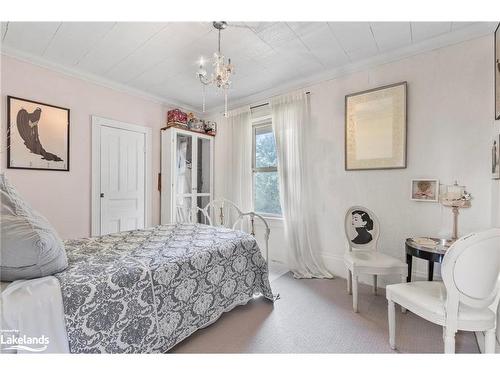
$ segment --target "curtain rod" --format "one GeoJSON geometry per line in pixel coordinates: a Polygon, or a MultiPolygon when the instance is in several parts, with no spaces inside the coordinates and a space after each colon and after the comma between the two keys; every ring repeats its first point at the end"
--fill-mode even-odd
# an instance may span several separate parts
{"type": "MultiPolygon", "coordinates": [[[[257,105],[250,107],[250,110],[258,108],[264,106],[269,105],[269,102],[265,103],[262,104],[258,105],[257,105]]],[[[310,93],[310,91],[308,91],[304,94],[309,95],[310,93]]]]}

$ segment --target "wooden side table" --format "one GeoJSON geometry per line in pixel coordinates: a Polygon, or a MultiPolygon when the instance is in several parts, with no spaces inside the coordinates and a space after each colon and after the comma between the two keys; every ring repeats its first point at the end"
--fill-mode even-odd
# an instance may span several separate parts
{"type": "Polygon", "coordinates": [[[407,282],[411,282],[412,268],[412,258],[415,257],[422,259],[428,260],[428,281],[433,281],[434,267],[434,262],[441,263],[443,259],[446,252],[451,245],[453,241],[447,241],[446,245],[442,246],[439,244],[440,240],[436,238],[428,238],[436,242],[436,246],[424,245],[418,243],[412,238],[407,238],[405,242],[406,254],[406,261],[408,265],[408,271],[407,282]]]}

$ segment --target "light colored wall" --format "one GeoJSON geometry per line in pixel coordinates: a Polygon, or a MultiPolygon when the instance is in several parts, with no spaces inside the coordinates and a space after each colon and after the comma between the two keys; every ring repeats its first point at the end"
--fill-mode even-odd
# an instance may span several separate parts
{"type": "MultiPolygon", "coordinates": [[[[451,231],[451,211],[436,203],[414,202],[409,199],[410,179],[415,178],[435,178],[446,184],[452,183],[456,180],[465,185],[474,197],[471,208],[460,211],[459,228],[461,234],[491,226],[493,188],[490,173],[491,128],[493,124],[493,43],[491,35],[414,56],[304,88],[311,93],[312,122],[309,126],[313,141],[307,147],[313,161],[311,166],[317,187],[316,203],[312,209],[320,225],[319,231],[323,255],[330,269],[337,275],[344,275],[343,255],[345,248],[343,229],[344,214],[349,205],[366,205],[378,215],[381,223],[380,251],[404,259],[404,239],[411,236],[448,236],[451,231]],[[408,167],[401,170],[364,171],[344,171],[344,97],[348,94],[401,81],[408,81],[408,167]]],[[[216,194],[223,194],[226,184],[224,175],[227,169],[225,147],[230,147],[221,137],[216,140],[216,194]]],[[[282,236],[282,231],[271,232],[275,245],[271,250],[273,259],[281,259],[286,250],[282,236]]],[[[426,263],[417,260],[417,267],[420,276],[424,276],[426,263]]],[[[221,133],[225,133],[224,124],[219,117],[221,133]]]]}
{"type": "MultiPolygon", "coordinates": [[[[6,130],[6,96],[11,95],[55,105],[70,108],[70,172],[6,169],[6,175],[30,203],[50,221],[63,238],[76,238],[90,235],[91,140],[91,116],[95,115],[121,121],[149,127],[153,129],[152,188],[153,224],[159,223],[159,194],[157,190],[157,175],[160,169],[160,129],[165,122],[166,107],[161,104],[110,89],[5,56],[1,56],[1,81],[2,135],[6,130]]],[[[6,168],[6,156],[2,151],[2,169],[6,168]]],[[[2,150],[6,145],[5,137],[2,137],[2,150]]]]}

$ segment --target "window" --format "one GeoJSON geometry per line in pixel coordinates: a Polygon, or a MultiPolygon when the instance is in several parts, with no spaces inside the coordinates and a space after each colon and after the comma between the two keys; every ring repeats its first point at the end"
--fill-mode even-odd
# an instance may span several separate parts
{"type": "Polygon", "coordinates": [[[270,216],[282,216],[280,202],[278,173],[277,170],[277,160],[275,140],[270,120],[253,126],[253,187],[254,211],[270,216]]]}

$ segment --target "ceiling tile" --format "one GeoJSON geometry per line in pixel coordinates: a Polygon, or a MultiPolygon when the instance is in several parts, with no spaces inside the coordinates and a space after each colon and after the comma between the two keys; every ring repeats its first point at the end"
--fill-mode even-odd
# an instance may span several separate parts
{"type": "Polygon", "coordinates": [[[305,27],[302,30],[300,38],[315,57],[326,67],[333,68],[349,62],[349,58],[344,51],[326,23],[314,23],[314,27],[309,28],[305,27]]]}
{"type": "Polygon", "coordinates": [[[244,59],[239,59],[234,62],[235,68],[234,73],[234,77],[233,81],[241,79],[242,77],[246,77],[248,76],[253,77],[257,76],[261,74],[265,71],[265,67],[262,65],[260,61],[249,58],[244,59]]]}
{"type": "Polygon", "coordinates": [[[451,31],[451,22],[411,22],[412,36],[412,40],[414,43],[440,35],[451,31]]]}
{"type": "Polygon", "coordinates": [[[42,54],[49,44],[61,24],[60,22],[9,22],[7,34],[5,35],[4,44],[12,46],[21,51],[37,55],[42,54]]]}
{"type": "Polygon", "coordinates": [[[194,40],[199,39],[200,35],[190,35],[187,33],[178,32],[179,26],[173,26],[169,25],[151,38],[143,45],[112,68],[106,74],[107,77],[118,80],[122,82],[129,82],[163,61],[168,61],[171,67],[172,59],[179,60],[183,59],[192,60],[194,70],[196,65],[197,54],[189,53],[194,40]]]}
{"type": "Polygon", "coordinates": [[[274,23],[274,24],[256,33],[262,40],[268,44],[273,48],[281,46],[297,38],[292,29],[285,23],[274,23]]]}
{"type": "Polygon", "coordinates": [[[360,49],[347,52],[347,53],[349,57],[350,61],[354,62],[375,56],[379,53],[379,51],[375,45],[374,45],[364,48],[360,49]]]}
{"type": "Polygon", "coordinates": [[[380,51],[387,51],[411,44],[411,37],[410,22],[376,22],[370,24],[375,41],[380,51]]]}
{"type": "Polygon", "coordinates": [[[252,29],[254,32],[258,33],[276,24],[276,22],[245,22],[245,25],[252,29]]]}
{"type": "Polygon", "coordinates": [[[52,60],[55,60],[62,64],[74,65],[87,53],[91,50],[94,45],[106,35],[113,27],[116,23],[110,22],[64,22],[61,26],[50,44],[44,52],[43,56],[52,60]]]}
{"type": "Polygon", "coordinates": [[[136,22],[119,23],[98,43],[94,49],[84,56],[82,60],[78,62],[78,67],[95,74],[103,74],[121,61],[130,54],[132,53],[160,30],[168,25],[164,23],[136,22]]]}
{"type": "Polygon", "coordinates": [[[5,32],[6,34],[8,22],[1,22],[1,28],[0,39],[2,42],[5,36],[5,32]]]}
{"type": "Polygon", "coordinates": [[[264,55],[271,53],[274,49],[266,43],[260,39],[256,39],[253,43],[245,44],[241,43],[237,43],[233,48],[229,48],[225,47],[222,51],[229,57],[236,61],[237,57],[244,58],[253,58],[257,59],[264,55]],[[227,55],[225,51],[228,51],[227,55]]]}
{"type": "Polygon", "coordinates": [[[455,30],[460,29],[466,27],[472,26],[473,25],[478,23],[476,22],[452,22],[452,30],[455,30]]]}
{"type": "Polygon", "coordinates": [[[311,34],[317,34],[319,30],[324,30],[325,26],[327,26],[327,22],[287,22],[288,26],[299,36],[301,37],[303,36],[307,36],[311,34]]]}
{"type": "Polygon", "coordinates": [[[336,22],[328,24],[330,27],[337,39],[346,52],[370,50],[376,49],[377,47],[370,28],[370,24],[366,22],[336,22]]]}
{"type": "Polygon", "coordinates": [[[303,59],[305,58],[314,59],[313,55],[312,55],[307,47],[299,38],[295,38],[290,40],[286,42],[281,43],[279,46],[274,48],[275,51],[281,54],[288,55],[293,55],[297,59],[303,59]]]}
{"type": "MultiPolygon", "coordinates": [[[[160,83],[163,83],[167,78],[175,76],[181,72],[185,67],[182,61],[181,61],[173,57],[172,58],[165,60],[144,72],[140,74],[129,82],[132,85],[140,87],[146,90],[150,86],[154,86],[160,83]]],[[[193,65],[193,76],[195,76],[196,71],[193,65]]]]}

